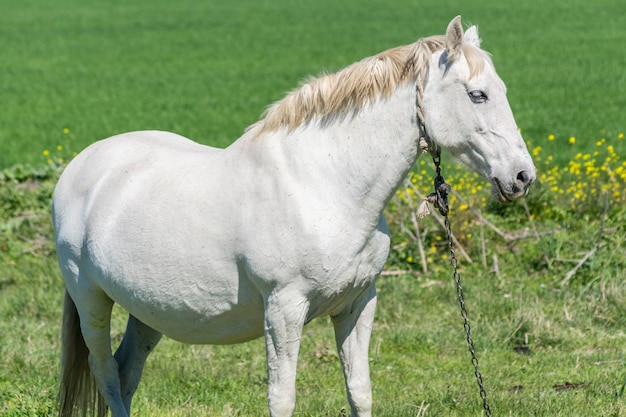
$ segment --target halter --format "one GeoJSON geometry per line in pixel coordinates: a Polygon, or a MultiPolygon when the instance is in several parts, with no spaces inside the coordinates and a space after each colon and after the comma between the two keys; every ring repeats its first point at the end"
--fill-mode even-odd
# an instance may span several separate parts
{"type": "Polygon", "coordinates": [[[434,187],[435,191],[427,196],[419,206],[417,212],[418,218],[424,218],[430,213],[428,203],[433,204],[438,210],[442,216],[446,217],[449,211],[448,206],[448,194],[451,190],[450,185],[446,183],[441,173],[441,148],[429,136],[426,130],[424,112],[423,95],[425,76],[427,70],[426,65],[417,72],[416,89],[416,111],[419,134],[419,146],[423,153],[428,153],[432,156],[436,171],[436,175],[434,179],[434,187]]]}

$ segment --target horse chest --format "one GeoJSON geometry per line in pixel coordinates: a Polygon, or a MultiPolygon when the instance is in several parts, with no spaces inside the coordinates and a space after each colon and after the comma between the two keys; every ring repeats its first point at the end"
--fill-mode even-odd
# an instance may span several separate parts
{"type": "Polygon", "coordinates": [[[346,269],[346,273],[338,278],[338,283],[356,288],[366,287],[370,285],[380,273],[386,261],[388,255],[390,240],[389,235],[381,231],[377,230],[362,248],[351,261],[351,267],[346,269]]]}
{"type": "Polygon", "coordinates": [[[390,239],[386,231],[377,229],[358,251],[343,250],[327,251],[316,254],[320,257],[316,259],[310,257],[310,262],[301,266],[300,284],[310,303],[309,319],[328,314],[336,314],[343,310],[346,306],[350,305],[371,287],[380,273],[388,256],[390,239]]]}

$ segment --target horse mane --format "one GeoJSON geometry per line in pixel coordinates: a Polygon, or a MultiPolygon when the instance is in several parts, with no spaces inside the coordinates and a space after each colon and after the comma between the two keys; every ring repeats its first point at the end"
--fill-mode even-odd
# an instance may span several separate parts
{"type": "MultiPolygon", "coordinates": [[[[390,49],[352,64],[337,72],[309,78],[297,88],[289,93],[281,100],[268,107],[258,122],[251,126],[246,130],[258,129],[257,135],[285,128],[292,130],[315,118],[324,120],[330,117],[345,115],[352,111],[357,111],[369,102],[388,97],[401,85],[416,81],[419,73],[425,74],[428,63],[432,54],[445,48],[445,35],[436,35],[419,40],[415,43],[390,49]]],[[[471,77],[482,71],[487,53],[465,42],[462,49],[468,63],[471,77]]]]}

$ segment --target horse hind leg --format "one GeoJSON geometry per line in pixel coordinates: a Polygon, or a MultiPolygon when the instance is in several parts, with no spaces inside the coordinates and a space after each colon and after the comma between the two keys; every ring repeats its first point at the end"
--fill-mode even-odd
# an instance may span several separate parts
{"type": "Polygon", "coordinates": [[[87,416],[90,409],[99,417],[105,416],[107,411],[102,397],[98,395],[97,388],[88,364],[89,351],[85,343],[80,326],[80,321],[76,307],[68,292],[65,290],[65,296],[62,329],[61,381],[59,397],[60,401],[60,417],[72,417],[77,414],[87,416]]]}
{"type": "Polygon", "coordinates": [[[129,315],[126,331],[123,339],[114,356],[119,368],[122,401],[129,416],[133,396],[138,386],[143,370],[146,359],[160,341],[162,334],[143,323],[133,316],[129,315]]]}
{"type": "MultiPolygon", "coordinates": [[[[80,317],[80,330],[84,344],[88,352],[88,365],[99,392],[102,398],[111,411],[112,417],[129,417],[122,400],[120,382],[117,363],[112,354],[111,348],[110,327],[111,313],[113,302],[108,296],[99,290],[91,289],[91,291],[83,293],[81,298],[77,298],[78,302],[66,296],[66,312],[70,310],[69,317],[75,317],[71,321],[75,321],[80,317]],[[71,313],[71,306],[75,307],[74,314],[71,313]]],[[[91,405],[82,403],[79,407],[84,415],[88,408],[97,408],[98,416],[106,416],[106,408],[99,404],[95,406],[96,401],[92,399],[91,405]]],[[[62,416],[75,416],[74,409],[75,402],[67,404],[62,408],[62,416]]],[[[64,373],[74,364],[64,361],[64,373]]],[[[80,395],[95,397],[91,394],[84,392],[80,395]]],[[[64,321],[69,320],[65,316],[64,321]]]]}

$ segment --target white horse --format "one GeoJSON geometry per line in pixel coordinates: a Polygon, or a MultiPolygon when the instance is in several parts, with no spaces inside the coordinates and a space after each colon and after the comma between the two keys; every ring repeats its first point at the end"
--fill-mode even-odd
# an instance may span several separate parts
{"type": "Polygon", "coordinates": [[[488,54],[482,51],[475,26],[463,32],[459,16],[450,22],[445,36],[434,36],[366,58],[336,73],[313,78],[270,107],[262,120],[251,126],[242,137],[224,150],[204,146],[172,133],[150,131],[126,133],[92,144],[69,164],[60,179],[53,197],[53,214],[59,263],[66,285],[62,343],[61,416],[84,415],[89,409],[105,415],[107,406],[114,417],[127,417],[146,359],[163,334],[184,343],[231,344],[265,336],[268,372],[270,416],[291,416],[294,411],[296,368],[303,325],[318,316],[331,315],[352,416],[371,416],[372,402],[368,362],[368,347],[376,303],[375,283],[388,256],[390,238],[382,211],[420,154],[420,136],[431,140],[491,181],[494,198],[507,203],[524,195],[535,176],[534,167],[507,102],[505,86],[496,73],[488,54]],[[124,339],[113,356],[110,335],[110,316],[114,302],[130,313],[124,339]]]}

